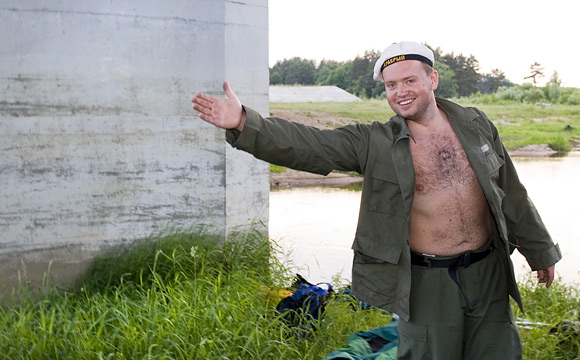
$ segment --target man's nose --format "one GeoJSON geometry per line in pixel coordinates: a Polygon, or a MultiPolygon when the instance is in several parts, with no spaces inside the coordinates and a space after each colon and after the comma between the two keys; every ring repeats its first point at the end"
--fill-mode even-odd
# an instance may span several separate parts
{"type": "Polygon", "coordinates": [[[407,95],[409,91],[409,87],[405,84],[399,84],[401,85],[397,86],[397,94],[398,96],[402,96],[407,95]]]}

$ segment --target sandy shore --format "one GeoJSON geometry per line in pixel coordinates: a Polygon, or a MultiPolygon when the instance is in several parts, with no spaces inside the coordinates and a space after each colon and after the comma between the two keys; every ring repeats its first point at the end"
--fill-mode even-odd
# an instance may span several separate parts
{"type": "Polygon", "coordinates": [[[271,187],[297,187],[320,186],[343,186],[358,182],[362,182],[363,178],[360,176],[352,176],[348,174],[340,173],[335,173],[333,172],[326,176],[288,169],[282,173],[270,174],[270,183],[271,187]]]}

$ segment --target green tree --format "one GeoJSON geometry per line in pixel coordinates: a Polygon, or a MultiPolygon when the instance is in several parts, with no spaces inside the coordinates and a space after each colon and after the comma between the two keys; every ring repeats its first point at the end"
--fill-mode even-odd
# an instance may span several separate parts
{"type": "Polygon", "coordinates": [[[323,59],[320,63],[317,69],[315,77],[315,84],[320,85],[331,85],[329,83],[332,76],[333,71],[340,67],[343,63],[336,61],[323,59]]]}
{"type": "Polygon", "coordinates": [[[377,51],[365,51],[363,56],[357,56],[352,62],[350,77],[350,83],[347,91],[362,97],[372,97],[373,92],[376,82],[373,78],[374,64],[381,54],[377,51]]]}
{"type": "Polygon", "coordinates": [[[562,93],[561,85],[561,81],[556,70],[554,72],[549,81],[548,81],[543,89],[545,97],[552,103],[556,104],[560,102],[561,97],[562,93]]]}
{"type": "Polygon", "coordinates": [[[337,86],[345,90],[350,86],[350,77],[352,62],[345,63],[333,63],[325,64],[319,68],[316,84],[328,86],[332,85],[337,86]]]}
{"type": "Polygon", "coordinates": [[[478,72],[479,70],[479,61],[472,55],[466,57],[462,54],[455,56],[453,52],[449,54],[443,54],[441,48],[433,48],[428,45],[425,46],[429,47],[434,52],[435,62],[435,67],[439,63],[443,63],[447,65],[455,75],[454,78],[457,85],[457,96],[468,96],[478,91],[478,84],[480,76],[478,72]]]}
{"type": "Polygon", "coordinates": [[[385,89],[384,83],[380,82],[375,82],[375,84],[372,90],[371,98],[386,98],[385,89]]]}
{"type": "Polygon", "coordinates": [[[279,61],[270,69],[270,74],[278,73],[282,79],[282,84],[289,85],[299,84],[302,85],[313,85],[314,83],[316,68],[314,61],[310,60],[302,59],[298,57],[287,60],[279,61]]]}
{"type": "Polygon", "coordinates": [[[551,77],[549,81],[548,80],[548,84],[553,84],[559,87],[561,86],[561,82],[562,82],[558,74],[555,70],[551,77]]]}
{"type": "Polygon", "coordinates": [[[278,85],[283,84],[283,81],[282,77],[278,71],[270,71],[270,85],[278,85]]]}
{"type": "Polygon", "coordinates": [[[490,74],[482,74],[479,81],[478,86],[479,93],[486,94],[496,93],[500,86],[505,86],[507,87],[515,85],[508,80],[507,79],[504,73],[498,69],[493,69],[490,74]]]}
{"type": "Polygon", "coordinates": [[[458,93],[457,92],[458,87],[457,83],[455,79],[455,74],[447,64],[440,62],[436,62],[434,66],[437,71],[439,75],[439,82],[438,87],[435,91],[435,95],[439,97],[448,98],[452,98],[457,97],[458,93]]]}
{"type": "Polygon", "coordinates": [[[468,96],[477,92],[477,86],[479,78],[478,69],[479,71],[479,64],[477,59],[472,55],[466,57],[462,54],[455,56],[452,52],[451,54],[447,54],[442,57],[442,61],[451,68],[455,74],[455,78],[457,82],[458,87],[457,91],[459,96],[468,96]]]}

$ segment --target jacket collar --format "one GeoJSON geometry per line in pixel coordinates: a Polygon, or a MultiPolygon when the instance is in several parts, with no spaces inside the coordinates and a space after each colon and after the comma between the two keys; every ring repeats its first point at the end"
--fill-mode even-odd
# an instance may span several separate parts
{"type": "Polygon", "coordinates": [[[479,135],[479,127],[477,121],[475,121],[479,115],[471,109],[463,107],[450,101],[445,99],[437,98],[437,105],[446,113],[448,120],[469,158],[470,152],[475,148],[479,149],[481,147],[479,135]]]}
{"type": "Polygon", "coordinates": [[[390,120],[395,144],[400,140],[404,138],[412,138],[414,142],[415,140],[406,120],[402,117],[398,115],[394,115],[390,120]]]}

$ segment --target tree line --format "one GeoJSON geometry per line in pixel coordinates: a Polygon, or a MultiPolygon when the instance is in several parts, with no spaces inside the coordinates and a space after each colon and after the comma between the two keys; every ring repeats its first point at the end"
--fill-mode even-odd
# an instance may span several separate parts
{"type": "MultiPolygon", "coordinates": [[[[461,54],[457,55],[452,52],[446,54],[439,48],[433,48],[427,45],[433,51],[435,59],[435,68],[439,74],[439,86],[435,92],[436,96],[447,98],[470,97],[475,100],[490,101],[499,99],[509,101],[529,102],[576,103],[580,104],[580,91],[576,89],[561,89],[561,82],[556,71],[544,88],[536,88],[536,80],[544,75],[540,64],[536,62],[530,67],[531,73],[527,78],[532,80],[533,84],[516,85],[507,79],[503,71],[494,68],[490,73],[480,73],[478,60],[472,55],[468,56],[461,54]]],[[[342,62],[331,60],[323,60],[317,65],[315,61],[296,57],[279,61],[270,69],[270,85],[335,85],[361,98],[377,98],[384,97],[384,85],[372,79],[375,61],[381,56],[378,50],[367,51],[353,60],[342,62]]]]}

